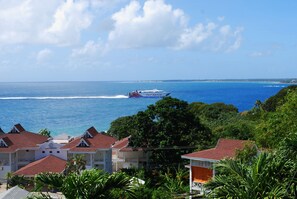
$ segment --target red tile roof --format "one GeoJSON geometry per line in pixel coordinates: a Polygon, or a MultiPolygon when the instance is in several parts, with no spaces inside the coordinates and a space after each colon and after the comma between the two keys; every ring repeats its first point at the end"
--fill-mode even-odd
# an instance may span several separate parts
{"type": "Polygon", "coordinates": [[[78,147],[77,145],[79,144],[82,137],[82,136],[76,138],[71,141],[67,144],[62,147],[62,149],[69,149],[70,151],[77,152],[94,152],[99,149],[109,149],[114,142],[115,144],[116,139],[110,136],[99,133],[98,132],[93,126],[86,131],[90,131],[88,132],[92,133],[93,138],[84,138],[84,140],[90,145],[87,147],[78,147]]]}
{"type": "Polygon", "coordinates": [[[67,161],[52,155],[50,155],[31,163],[23,167],[15,172],[13,173],[16,175],[33,176],[40,173],[47,172],[58,173],[62,173],[64,170],[66,166],[67,161]]]}
{"type": "Polygon", "coordinates": [[[115,143],[112,147],[112,148],[117,149],[119,149],[119,151],[123,152],[127,151],[125,152],[130,151],[139,151],[144,149],[140,148],[135,148],[128,146],[129,142],[129,140],[130,136],[129,136],[127,137],[126,137],[116,142],[115,143]]]}
{"type": "Polygon", "coordinates": [[[0,152],[3,153],[7,152],[8,153],[14,152],[19,149],[23,149],[30,148],[38,147],[37,144],[41,144],[47,141],[49,137],[38,134],[30,132],[24,131],[23,131],[19,133],[12,133],[2,134],[0,135],[0,139],[3,139],[4,141],[8,146],[9,147],[0,147],[0,152]]]}
{"type": "Polygon", "coordinates": [[[219,139],[219,140],[215,148],[200,151],[187,154],[183,155],[182,158],[191,159],[199,159],[216,160],[214,161],[220,160],[226,158],[231,158],[235,157],[236,153],[236,151],[244,148],[244,147],[247,143],[251,143],[253,141],[243,140],[221,139],[219,139]]]}
{"type": "Polygon", "coordinates": [[[126,137],[118,141],[116,141],[112,147],[112,148],[119,149],[124,148],[122,147],[127,147],[128,145],[130,136],[126,137]]]}

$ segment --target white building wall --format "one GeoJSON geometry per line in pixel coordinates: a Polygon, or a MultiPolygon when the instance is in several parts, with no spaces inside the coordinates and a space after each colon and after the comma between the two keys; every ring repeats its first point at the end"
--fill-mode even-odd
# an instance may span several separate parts
{"type": "Polygon", "coordinates": [[[62,159],[67,160],[67,151],[65,150],[59,149],[65,144],[58,144],[51,140],[51,141],[41,144],[39,149],[35,151],[35,160],[38,160],[45,157],[49,155],[52,155],[58,157],[62,159]]]}
{"type": "Polygon", "coordinates": [[[0,166],[0,182],[6,182],[6,176],[8,172],[12,172],[11,167],[12,166],[0,166]]]}

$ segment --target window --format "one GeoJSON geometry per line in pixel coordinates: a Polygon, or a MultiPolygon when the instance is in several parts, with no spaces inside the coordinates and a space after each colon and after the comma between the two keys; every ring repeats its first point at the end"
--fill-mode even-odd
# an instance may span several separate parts
{"type": "Polygon", "coordinates": [[[45,153],[45,151],[42,151],[42,153],[45,153]]]}
{"type": "Polygon", "coordinates": [[[60,153],[60,151],[57,151],[57,153],[60,153]]]}
{"type": "Polygon", "coordinates": [[[3,141],[5,140],[0,139],[0,147],[7,147],[7,144],[3,141]]]}
{"type": "Polygon", "coordinates": [[[92,138],[93,136],[87,131],[86,131],[83,136],[85,138],[92,138]]]}
{"type": "Polygon", "coordinates": [[[82,138],[80,141],[80,143],[76,146],[79,147],[89,147],[89,144],[82,138]]]}
{"type": "Polygon", "coordinates": [[[52,153],[52,151],[49,151],[49,153],[52,153]]]}
{"type": "Polygon", "coordinates": [[[77,146],[80,147],[87,147],[88,145],[83,141],[77,146]]]}

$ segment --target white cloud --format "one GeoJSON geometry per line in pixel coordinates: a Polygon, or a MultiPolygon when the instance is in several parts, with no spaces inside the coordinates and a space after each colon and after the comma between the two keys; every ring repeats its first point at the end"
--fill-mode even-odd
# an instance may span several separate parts
{"type": "Polygon", "coordinates": [[[102,42],[98,41],[97,43],[94,41],[90,40],[81,48],[77,48],[72,50],[72,54],[71,55],[72,57],[87,56],[92,56],[100,54],[104,49],[102,42]]]}
{"type": "Polygon", "coordinates": [[[178,49],[181,49],[195,47],[207,39],[213,34],[213,30],[216,29],[216,24],[212,23],[209,23],[205,25],[201,24],[197,24],[194,28],[189,28],[184,30],[184,31],[180,36],[178,43],[179,44],[175,47],[178,49]]]}
{"type": "Polygon", "coordinates": [[[66,44],[71,44],[79,40],[81,31],[89,26],[93,20],[88,9],[90,4],[89,1],[81,0],[78,1],[70,0],[63,1],[59,0],[46,0],[42,1],[38,0],[18,0],[0,1],[0,44],[19,44],[34,43],[57,44],[61,45],[66,44]]]}
{"type": "MultiPolygon", "coordinates": [[[[114,29],[109,33],[108,42],[109,46],[115,48],[131,48],[154,47],[166,47],[178,50],[187,49],[198,49],[229,52],[237,49],[240,47],[242,40],[241,33],[244,29],[240,28],[234,28],[229,25],[221,25],[213,22],[203,23],[198,23],[191,27],[188,23],[188,18],[182,10],[178,9],[174,9],[171,5],[167,4],[162,0],[149,0],[144,3],[143,8],[138,1],[132,1],[119,11],[113,14],[112,19],[114,22],[114,29]]],[[[224,16],[218,18],[219,21],[224,21],[224,16]]]]}
{"type": "Polygon", "coordinates": [[[80,31],[91,25],[92,19],[91,14],[87,11],[89,6],[88,2],[84,1],[79,1],[75,2],[72,0],[68,0],[59,6],[56,11],[54,15],[54,20],[50,27],[45,30],[42,34],[42,39],[50,43],[65,44],[67,45],[78,42],[80,38],[80,31]]]}
{"type": "Polygon", "coordinates": [[[52,53],[52,51],[46,48],[47,49],[44,49],[38,52],[36,58],[37,62],[40,63],[45,61],[48,60],[52,53]]]}
{"type": "Polygon", "coordinates": [[[142,9],[139,2],[133,1],[128,5],[112,16],[112,18],[114,21],[114,28],[109,34],[109,44],[116,47],[125,48],[132,48],[156,46],[172,46],[176,42],[176,38],[180,35],[186,24],[186,17],[182,10],[177,9],[173,9],[172,6],[166,4],[161,0],[150,0],[145,2],[142,9]]]}
{"type": "Polygon", "coordinates": [[[271,51],[255,51],[251,53],[250,56],[253,57],[262,57],[267,56],[271,54],[271,51]]]}

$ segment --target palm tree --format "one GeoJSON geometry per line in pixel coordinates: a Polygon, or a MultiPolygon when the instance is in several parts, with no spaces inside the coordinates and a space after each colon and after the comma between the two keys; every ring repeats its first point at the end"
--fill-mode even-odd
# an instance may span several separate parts
{"type": "Polygon", "coordinates": [[[84,155],[80,155],[76,154],[68,161],[67,162],[65,170],[65,173],[66,175],[73,172],[78,173],[82,172],[81,171],[86,169],[86,161],[84,157],[84,155]]]}
{"type": "Polygon", "coordinates": [[[123,196],[131,198],[135,198],[134,197],[133,187],[129,185],[131,178],[121,172],[112,174],[105,173],[104,171],[92,169],[93,170],[85,170],[80,173],[73,172],[66,176],[61,178],[61,175],[41,174],[38,175],[35,179],[37,186],[41,187],[45,185],[50,185],[58,189],[63,193],[66,198],[78,198],[82,199],[97,198],[119,198],[119,196],[123,196]]]}
{"type": "Polygon", "coordinates": [[[10,181],[13,175],[13,172],[8,172],[6,175],[6,189],[8,190],[9,189],[10,181]]]}
{"type": "Polygon", "coordinates": [[[261,198],[285,198],[283,197],[291,198],[287,192],[287,187],[291,185],[289,185],[289,180],[283,178],[282,173],[286,170],[286,161],[280,158],[277,158],[275,154],[261,153],[252,163],[251,165],[241,163],[243,162],[228,159],[220,162],[215,166],[219,169],[221,169],[222,173],[215,176],[210,182],[206,184],[206,188],[210,190],[209,197],[220,198],[254,198],[252,199],[261,198]]]}

